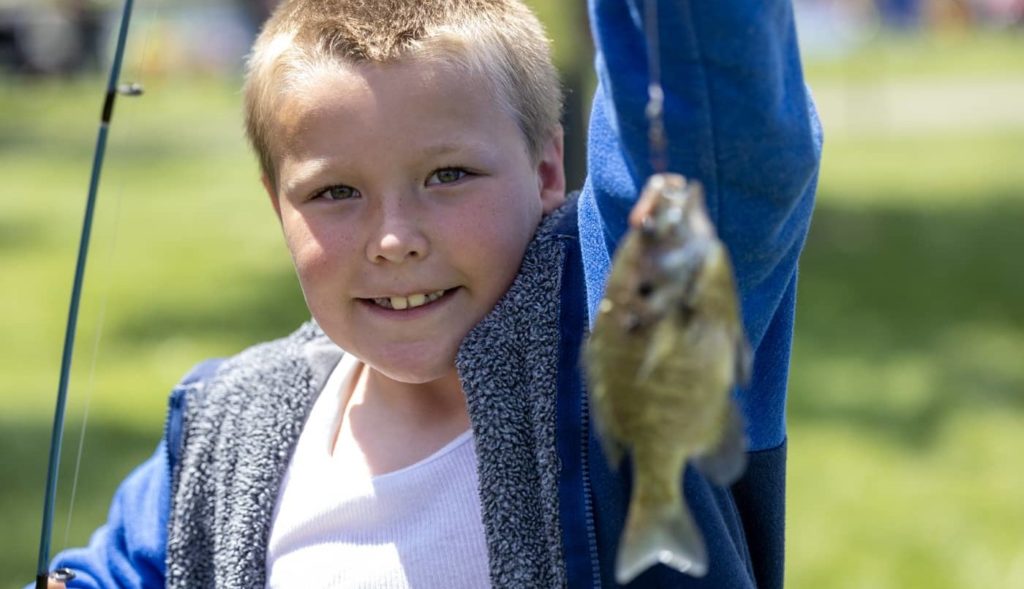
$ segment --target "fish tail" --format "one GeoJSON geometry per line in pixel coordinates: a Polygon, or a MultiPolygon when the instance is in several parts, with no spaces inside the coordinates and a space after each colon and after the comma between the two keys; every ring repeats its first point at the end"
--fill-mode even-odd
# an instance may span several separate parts
{"type": "Polygon", "coordinates": [[[633,495],[625,528],[618,551],[616,566],[616,581],[623,586],[654,564],[660,563],[695,577],[702,577],[707,573],[708,561],[704,541],[684,501],[680,499],[653,505],[637,500],[636,488],[633,495]]]}

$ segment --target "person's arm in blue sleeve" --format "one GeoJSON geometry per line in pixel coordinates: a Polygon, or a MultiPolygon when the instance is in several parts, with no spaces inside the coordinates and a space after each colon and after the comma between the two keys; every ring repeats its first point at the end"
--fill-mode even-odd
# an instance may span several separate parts
{"type": "Polygon", "coordinates": [[[164,435],[153,455],[131,473],[120,485],[113,499],[106,523],[94,533],[87,547],[64,550],[51,561],[50,570],[69,568],[77,576],[67,584],[67,588],[157,588],[165,585],[167,532],[170,510],[170,493],[172,474],[182,443],[183,414],[189,391],[203,386],[203,382],[212,376],[222,363],[222,359],[213,358],[200,363],[187,373],[171,393],[164,435]]]}
{"type": "Polygon", "coordinates": [[[166,442],[161,442],[153,456],[131,473],[121,484],[113,499],[107,522],[94,533],[87,547],[65,550],[53,559],[50,570],[65,567],[75,572],[75,578],[67,583],[68,588],[88,588],[107,589],[115,587],[127,588],[164,587],[167,517],[169,505],[170,474],[166,442]]]}
{"type": "MultiPolygon", "coordinates": [[[[785,439],[784,406],[795,297],[797,260],[809,226],[821,147],[821,130],[803,79],[790,0],[724,0],[709,2],[662,0],[657,3],[661,69],[668,144],[668,169],[704,183],[709,212],[732,256],[741,297],[745,327],[755,353],[754,381],[739,397],[747,418],[751,447],[755,450],[779,446],[785,439]]],[[[588,151],[588,178],[580,203],[581,237],[586,265],[590,317],[596,316],[610,255],[626,227],[627,216],[651,171],[645,110],[648,94],[647,51],[644,27],[644,0],[590,0],[591,22],[595,39],[598,86],[592,111],[588,151]]]]}

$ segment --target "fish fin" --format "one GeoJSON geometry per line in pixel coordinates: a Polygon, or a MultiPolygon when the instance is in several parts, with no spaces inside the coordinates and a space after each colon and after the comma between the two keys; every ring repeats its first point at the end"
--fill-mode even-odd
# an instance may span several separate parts
{"type": "Polygon", "coordinates": [[[603,453],[610,467],[617,470],[621,464],[625,453],[625,446],[613,435],[607,423],[608,417],[603,414],[603,412],[597,410],[592,413],[593,418],[592,421],[595,427],[595,432],[600,442],[603,453]]]}
{"type": "Polygon", "coordinates": [[[671,322],[662,320],[655,327],[655,331],[652,335],[651,342],[648,347],[636,375],[637,381],[645,381],[659,365],[672,354],[675,340],[675,327],[671,322]]]}
{"type": "Polygon", "coordinates": [[[660,563],[695,577],[702,577],[707,573],[708,561],[704,540],[683,500],[678,500],[659,505],[649,506],[637,501],[636,494],[631,502],[625,528],[618,551],[616,566],[616,581],[624,586],[653,565],[660,563]]]}
{"type": "Polygon", "coordinates": [[[605,385],[596,383],[597,379],[591,378],[591,387],[589,398],[589,407],[595,434],[600,442],[604,455],[611,468],[617,469],[623,460],[625,448],[612,431],[612,416],[610,412],[608,394],[605,385]]]}
{"type": "Polygon", "coordinates": [[[723,416],[722,433],[716,446],[709,451],[694,458],[694,466],[716,485],[724,487],[733,483],[742,475],[747,463],[746,444],[743,420],[735,403],[730,401],[723,416]]]}

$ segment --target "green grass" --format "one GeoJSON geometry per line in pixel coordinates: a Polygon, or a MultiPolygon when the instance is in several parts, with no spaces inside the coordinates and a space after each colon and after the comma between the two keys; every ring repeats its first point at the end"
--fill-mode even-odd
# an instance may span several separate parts
{"type": "MultiPolygon", "coordinates": [[[[803,264],[790,396],[789,574],[791,587],[1014,587],[1024,585],[1024,503],[1020,502],[1024,476],[1017,466],[1024,444],[1024,275],[1019,256],[1024,249],[1024,189],[1008,190],[1002,177],[977,181],[969,193],[955,188],[922,192],[918,186],[859,194],[834,185],[826,175],[803,264]]],[[[915,152],[916,165],[940,166],[943,150],[915,152]]],[[[994,156],[1006,138],[975,138],[971,144],[994,156]]],[[[1024,129],[1016,141],[1024,145],[1024,129]]]]}
{"type": "MultiPolygon", "coordinates": [[[[836,133],[827,138],[818,205],[802,264],[797,333],[791,374],[787,586],[793,588],[1024,587],[1024,476],[1019,465],[1024,449],[1024,270],[1019,259],[1024,243],[1024,127],[977,127],[964,115],[962,126],[937,131],[836,133]]],[[[233,353],[246,345],[287,332],[307,315],[274,219],[241,138],[236,80],[150,79],[146,97],[119,101],[103,182],[75,361],[54,546],[81,545],[103,520],[114,487],[132,467],[151,453],[162,427],[167,392],[179,376],[201,358],[233,353]],[[79,430],[87,396],[90,416],[69,534],[65,532],[79,430]],[[101,345],[93,349],[102,314],[101,345]]],[[[0,201],[0,410],[0,528],[6,532],[0,555],[0,587],[19,587],[34,573],[46,453],[67,300],[100,98],[100,81],[26,85],[0,82],[0,169],[5,195],[0,201]]],[[[956,83],[983,67],[987,76],[1021,77],[1019,42],[1007,37],[882,41],[840,63],[808,65],[812,84],[859,83],[876,84],[871,62],[887,59],[886,76],[956,83]]]]}
{"type": "MultiPolygon", "coordinates": [[[[1024,472],[1018,467],[1024,447],[1024,270],[1019,258],[1024,249],[1024,128],[1017,120],[1006,124],[976,123],[971,112],[949,111],[955,126],[827,134],[817,209],[802,262],[797,327],[791,375],[787,586],[801,588],[1024,587],[1024,472]]],[[[981,75],[1013,84],[1024,82],[1024,44],[1019,37],[965,37],[882,40],[839,63],[810,65],[811,86],[910,84],[970,85],[981,75]]],[[[947,108],[938,95],[928,107],[947,108]]]]}

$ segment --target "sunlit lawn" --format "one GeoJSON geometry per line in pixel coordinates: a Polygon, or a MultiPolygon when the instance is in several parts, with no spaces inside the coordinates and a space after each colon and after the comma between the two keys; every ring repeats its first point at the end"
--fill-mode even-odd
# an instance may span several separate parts
{"type": "Polygon", "coordinates": [[[811,79],[821,96],[826,126],[833,130],[826,141],[819,204],[802,265],[797,334],[791,379],[787,586],[805,588],[1024,587],[1024,353],[1024,117],[1024,39],[955,37],[881,43],[833,68],[811,63],[811,79]],[[908,115],[919,122],[879,127],[870,120],[907,109],[932,110],[948,118],[908,115]],[[917,88],[952,88],[960,94],[926,96],[927,100],[900,104],[917,88]],[[867,104],[842,100],[868,86],[877,99],[867,104]],[[1001,119],[986,115],[1003,108],[1001,119]],[[964,103],[981,106],[973,113],[964,103]]]}
{"type": "MultiPolygon", "coordinates": [[[[965,112],[962,128],[892,132],[845,128],[828,136],[818,208],[802,266],[799,315],[791,382],[787,586],[797,588],[1024,587],[1024,304],[1024,126],[974,126],[965,112]]],[[[184,371],[206,356],[229,354],[253,342],[286,333],[306,316],[286,253],[241,135],[236,81],[151,79],[147,96],[118,103],[83,305],[54,547],[82,543],[102,520],[113,488],[132,466],[148,455],[159,437],[167,391],[184,371]],[[89,418],[70,531],[65,532],[81,418],[89,397],[89,418]]],[[[64,320],[100,97],[99,83],[28,85],[0,81],[0,366],[0,586],[19,586],[34,573],[46,454],[64,320]]],[[[984,62],[991,77],[1022,79],[1022,43],[999,38],[946,50],[902,44],[891,54],[881,47],[834,67],[808,66],[827,100],[851,87],[899,78],[961,80],[984,62]],[[868,66],[880,55],[897,55],[882,72],[868,66]]]]}

